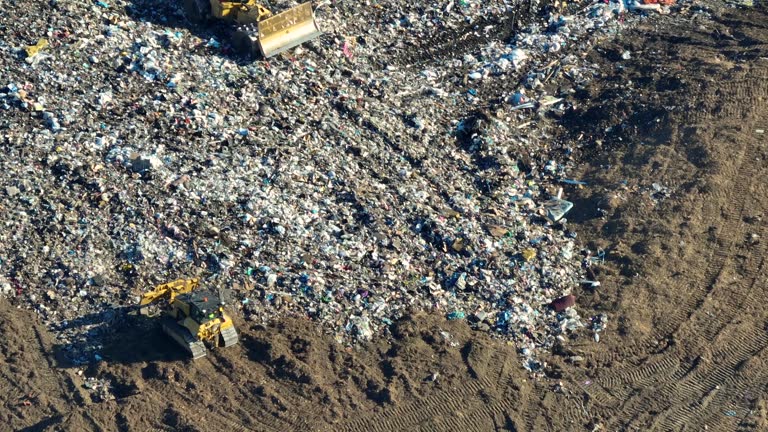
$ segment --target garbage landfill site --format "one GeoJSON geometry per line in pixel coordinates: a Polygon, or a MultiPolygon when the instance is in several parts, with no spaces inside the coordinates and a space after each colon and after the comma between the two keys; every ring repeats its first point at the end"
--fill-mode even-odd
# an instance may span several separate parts
{"type": "MultiPolygon", "coordinates": [[[[764,290],[765,189],[758,180],[766,170],[764,130],[767,31],[765,6],[710,1],[538,3],[534,2],[323,2],[311,4],[322,35],[271,58],[250,58],[235,51],[227,22],[189,23],[180,3],[144,1],[54,1],[31,5],[10,4],[0,14],[1,111],[4,227],[0,247],[0,306],[6,346],[0,384],[5,391],[3,422],[13,430],[325,430],[676,430],[689,422],[716,430],[761,430],[768,418],[765,313],[754,307],[764,290]],[[192,277],[222,293],[241,337],[238,346],[211,349],[204,358],[191,360],[160,330],[154,318],[131,313],[146,292],[167,281],[192,277]],[[722,151],[723,141],[744,150],[722,151]]],[[[299,4],[284,1],[268,4],[277,13],[299,4]]]]}

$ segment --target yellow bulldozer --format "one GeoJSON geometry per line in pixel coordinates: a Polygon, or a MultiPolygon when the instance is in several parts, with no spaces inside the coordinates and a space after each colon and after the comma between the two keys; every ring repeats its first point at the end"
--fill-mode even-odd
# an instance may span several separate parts
{"type": "Polygon", "coordinates": [[[259,51],[264,58],[268,58],[315,38],[322,34],[316,22],[310,1],[275,15],[263,5],[255,0],[230,1],[226,0],[184,0],[184,9],[187,17],[191,22],[200,23],[212,18],[232,21],[238,24],[233,35],[232,45],[240,52],[247,55],[254,55],[259,51]]]}
{"type": "Polygon", "coordinates": [[[224,304],[219,294],[209,290],[197,290],[200,282],[197,278],[181,279],[159,285],[142,296],[139,307],[142,314],[148,315],[149,305],[160,302],[164,302],[164,316],[162,320],[162,330],[190,354],[194,360],[206,355],[206,342],[215,346],[228,347],[238,343],[238,335],[231,318],[225,313],[223,308],[224,304]]]}

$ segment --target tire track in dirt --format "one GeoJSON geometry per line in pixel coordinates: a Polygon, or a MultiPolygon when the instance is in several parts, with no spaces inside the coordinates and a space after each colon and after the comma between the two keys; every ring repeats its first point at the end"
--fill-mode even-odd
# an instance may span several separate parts
{"type": "MultiPolygon", "coordinates": [[[[603,362],[635,357],[645,357],[650,352],[663,352],[636,366],[630,367],[590,381],[584,374],[577,375],[575,381],[580,389],[590,396],[590,413],[597,413],[601,417],[610,418],[620,413],[617,418],[634,418],[646,411],[656,398],[631,397],[632,387],[660,387],[666,390],[665,396],[674,395],[674,383],[685,378],[695,381],[716,382],[728,377],[729,367],[700,369],[683,355],[661,341],[675,335],[684,336],[693,331],[696,339],[708,340],[722,333],[746,303],[753,301],[740,295],[745,289],[734,289],[727,279],[732,274],[733,256],[739,249],[748,229],[743,220],[747,201],[737,199],[732,206],[721,209],[719,203],[726,202],[728,197],[747,196],[749,183],[755,178],[753,149],[747,144],[736,151],[730,164],[724,167],[723,179],[731,180],[715,189],[711,198],[701,206],[702,217],[707,220],[718,221],[722,216],[724,223],[718,224],[714,236],[716,241],[703,265],[694,269],[695,279],[683,283],[690,287],[681,305],[673,316],[669,316],[641,343],[625,347],[613,353],[595,355],[590,358],[603,362]],[[714,309],[720,319],[711,319],[714,309]]],[[[760,76],[753,76],[733,83],[733,89],[725,87],[720,95],[710,95],[707,105],[716,109],[689,114],[689,124],[705,126],[716,118],[720,120],[739,114],[736,118],[744,118],[743,103],[754,108],[762,104],[768,95],[768,90],[759,86],[760,76]]],[[[750,358],[755,349],[761,349],[764,340],[745,341],[738,351],[722,350],[720,354],[743,360],[750,358]]],[[[522,410],[526,430],[536,430],[548,427],[534,409],[522,410]]],[[[588,418],[583,407],[565,410],[569,418],[580,420],[588,418]]],[[[493,403],[478,413],[483,417],[491,417],[493,403]]],[[[528,405],[535,405],[540,392],[533,392],[528,405]]],[[[696,386],[689,386],[684,389],[687,393],[694,393],[700,389],[696,386]]],[[[662,171],[669,169],[668,160],[662,171]]]]}
{"type": "MultiPolygon", "coordinates": [[[[488,364],[495,364],[499,367],[490,367],[486,376],[498,383],[496,387],[497,391],[494,401],[463,417],[458,424],[459,429],[450,430],[460,430],[472,426],[477,422],[484,420],[485,430],[489,430],[497,425],[495,420],[499,416],[503,416],[505,423],[518,416],[523,426],[517,430],[547,430],[552,427],[543,411],[542,404],[543,400],[551,395],[551,390],[532,388],[529,394],[516,396],[511,391],[515,385],[508,370],[510,365],[514,365],[518,362],[494,362],[496,358],[504,359],[504,354],[497,350],[492,356],[488,364]]],[[[570,399],[565,405],[559,405],[564,414],[563,418],[567,418],[574,422],[586,423],[588,415],[584,409],[583,403],[575,399],[570,399]]]]}
{"type": "Polygon", "coordinates": [[[93,415],[86,411],[82,411],[82,418],[87,421],[93,426],[93,430],[107,430],[107,428],[97,420],[95,419],[93,415]]]}
{"type": "Polygon", "coordinates": [[[516,401],[513,399],[503,399],[489,404],[479,401],[471,404],[467,410],[454,413],[454,415],[443,416],[432,419],[421,426],[421,430],[429,431],[440,430],[450,430],[474,432],[484,432],[490,430],[494,427],[494,419],[496,414],[513,409],[516,401]]]}
{"type": "MultiPolygon", "coordinates": [[[[207,410],[205,416],[194,414],[200,411],[201,402],[196,400],[188,393],[186,393],[176,386],[172,386],[178,398],[176,403],[184,401],[184,405],[180,407],[184,417],[189,417],[195,420],[194,424],[201,425],[208,425],[211,430],[219,428],[224,425],[236,432],[248,432],[254,430],[252,427],[248,427],[241,423],[230,419],[212,410],[207,410]]],[[[259,425],[257,430],[265,432],[279,432],[289,430],[294,430],[294,425],[281,421],[267,412],[264,412],[260,415],[250,410],[246,409],[249,413],[253,413],[253,418],[258,419],[255,423],[259,425]]]]}
{"type": "MultiPolygon", "coordinates": [[[[702,277],[689,283],[690,294],[674,315],[667,315],[652,334],[638,344],[622,347],[610,352],[591,353],[586,356],[598,362],[618,361],[658,350],[659,341],[668,337],[680,327],[710,294],[717,280],[721,276],[728,259],[733,256],[733,249],[736,245],[734,239],[744,238],[733,236],[739,228],[746,229],[741,217],[744,210],[745,201],[739,201],[739,209],[727,208],[725,215],[721,215],[719,203],[729,197],[740,196],[747,196],[746,184],[743,179],[750,180],[750,174],[742,174],[744,169],[754,169],[751,163],[757,155],[753,152],[746,154],[742,152],[739,157],[741,163],[738,167],[730,165],[722,177],[728,179],[739,179],[732,181],[734,189],[727,189],[721,186],[713,191],[713,195],[702,208],[703,217],[714,221],[722,218],[726,219],[726,223],[717,227],[715,235],[719,245],[710,251],[706,269],[697,269],[702,277]]],[[[744,118],[744,107],[754,110],[761,106],[765,106],[768,99],[768,88],[760,83],[768,81],[768,75],[763,75],[752,72],[749,78],[737,79],[725,84],[720,92],[708,94],[703,103],[712,110],[692,111],[686,123],[693,126],[700,125],[705,127],[716,119],[744,118]]]]}
{"type": "Polygon", "coordinates": [[[502,396],[496,397],[492,403],[485,403],[481,401],[472,405],[473,408],[456,416],[450,417],[445,417],[434,423],[429,430],[442,430],[471,431],[484,432],[493,429],[495,422],[495,418],[498,414],[512,412],[518,403],[516,399],[502,396]]]}
{"type": "Polygon", "coordinates": [[[494,389],[499,388],[502,392],[510,386],[512,377],[507,367],[508,361],[507,352],[502,350],[495,350],[488,362],[488,368],[485,374],[486,379],[493,383],[498,383],[497,386],[492,386],[494,389]]]}
{"type": "MultiPolygon", "coordinates": [[[[750,340],[739,340],[742,349],[737,349],[726,354],[732,356],[726,364],[710,372],[704,376],[693,374],[691,378],[682,384],[685,395],[693,395],[702,394],[703,397],[688,404],[674,404],[658,416],[651,429],[656,430],[679,430],[685,426],[693,430],[702,430],[706,423],[704,415],[711,412],[710,407],[714,407],[715,412],[721,413],[720,408],[724,407],[723,399],[728,399],[726,390],[743,392],[748,384],[743,378],[739,378],[738,370],[740,365],[763,352],[768,344],[768,336],[760,335],[760,329],[753,329],[759,337],[755,337],[750,340]]],[[[739,410],[744,408],[738,405],[739,410]]]]}
{"type": "MultiPolygon", "coordinates": [[[[726,207],[725,222],[718,227],[715,236],[718,246],[712,249],[705,269],[696,269],[703,276],[687,283],[692,288],[675,314],[666,316],[664,321],[647,337],[639,343],[608,352],[586,354],[592,360],[601,363],[641,356],[645,353],[658,351],[660,341],[679,331],[685,324],[698,317],[695,312],[707,304],[707,300],[715,295],[718,281],[725,276],[724,270],[732,258],[739,239],[744,239],[747,228],[742,218],[747,200],[736,200],[737,207],[726,207]]],[[[703,99],[703,105],[711,109],[691,112],[687,124],[707,126],[715,119],[742,119],[748,115],[744,110],[755,111],[768,100],[768,88],[759,84],[767,79],[763,74],[751,72],[749,77],[726,83],[717,94],[709,93],[703,99]]],[[[742,146],[738,164],[729,164],[722,178],[733,179],[730,189],[721,184],[714,191],[715,195],[704,204],[702,211],[705,218],[713,221],[719,219],[721,210],[718,204],[728,197],[748,196],[748,185],[755,174],[754,167],[755,150],[742,146]]],[[[597,386],[585,387],[581,378],[575,382],[600,405],[611,405],[626,396],[626,392],[604,379],[596,379],[597,386]]],[[[658,371],[656,366],[639,366],[653,374],[649,383],[653,383],[660,372],[665,376],[675,376],[680,365],[675,359],[657,363],[673,369],[658,371]]],[[[702,337],[709,338],[718,333],[728,321],[703,319],[702,337]]],[[[646,376],[642,373],[638,374],[633,367],[619,373],[611,375],[611,379],[628,384],[646,376]]],[[[731,316],[738,311],[738,297],[726,293],[721,296],[727,308],[727,315],[731,316]]],[[[664,172],[669,167],[663,166],[664,172]]]]}
{"type": "Polygon", "coordinates": [[[493,387],[492,383],[486,379],[470,380],[460,389],[441,392],[433,394],[422,399],[368,418],[364,418],[345,425],[341,425],[334,429],[340,432],[385,432],[399,430],[414,430],[419,426],[441,417],[451,417],[461,413],[467,404],[477,400],[477,395],[484,389],[493,387]]]}
{"type": "Polygon", "coordinates": [[[735,430],[738,423],[747,421],[751,411],[740,406],[751,397],[763,394],[768,383],[768,376],[764,371],[765,363],[768,359],[768,349],[764,349],[753,358],[760,362],[750,370],[749,362],[743,367],[739,367],[740,372],[738,376],[724,383],[721,390],[715,395],[710,405],[720,408],[724,410],[699,410],[697,415],[700,419],[699,424],[707,426],[713,430],[735,430]]]}
{"type": "Polygon", "coordinates": [[[189,391],[179,384],[169,384],[145,396],[154,397],[159,400],[168,400],[168,396],[163,394],[168,391],[175,393],[174,403],[175,409],[182,418],[193,420],[192,424],[199,426],[204,430],[215,430],[225,426],[227,430],[238,432],[248,432],[256,430],[266,432],[278,432],[294,430],[311,430],[308,421],[318,416],[312,416],[318,410],[310,408],[307,402],[290,392],[283,391],[279,392],[280,403],[284,406],[282,413],[290,413],[289,417],[280,417],[284,415],[259,407],[254,395],[241,385],[233,374],[237,374],[237,369],[226,365],[222,354],[209,352],[207,357],[194,363],[193,371],[195,375],[186,375],[187,380],[202,382],[217,382],[222,394],[209,395],[209,399],[228,400],[233,398],[232,392],[237,393],[237,408],[221,410],[214,408],[205,409],[205,415],[197,415],[201,408],[209,405],[199,392],[189,391]],[[230,416],[242,415],[244,412],[248,418],[234,419],[230,416]]]}
{"type": "MultiPolygon", "coordinates": [[[[768,80],[768,74],[759,69],[739,73],[735,76],[729,76],[727,81],[720,84],[701,99],[705,109],[690,111],[687,116],[686,124],[707,126],[714,119],[743,119],[756,111],[761,106],[765,106],[765,102],[768,97],[768,86],[761,84],[768,80]]],[[[686,319],[685,314],[705,298],[707,294],[700,293],[688,297],[675,315],[667,316],[652,334],[639,343],[610,352],[587,354],[590,359],[600,362],[618,361],[658,350],[658,342],[672,334],[686,319]]],[[[710,286],[719,276],[728,254],[727,250],[714,248],[710,253],[709,265],[703,271],[705,283],[700,286],[710,286]]],[[[659,36],[675,38],[679,35],[679,28],[667,28],[659,30],[659,36]]],[[[707,47],[703,45],[696,48],[711,51],[713,56],[718,52],[718,46],[707,47]]],[[[725,194],[719,190],[710,202],[717,203],[725,194]]],[[[704,210],[705,214],[719,214],[719,209],[715,208],[710,211],[704,210]]],[[[717,234],[717,238],[723,238],[722,233],[729,230],[720,228],[717,234]]],[[[667,167],[663,166],[659,177],[663,177],[667,167]]],[[[733,211],[728,215],[735,215],[733,211]]]]}
{"type": "MultiPolygon", "coordinates": [[[[290,413],[292,415],[284,417],[258,406],[258,396],[254,396],[250,391],[239,383],[236,369],[231,366],[223,355],[218,353],[210,357],[210,367],[200,368],[209,380],[220,379],[223,374],[227,379],[226,386],[240,393],[238,408],[248,414],[252,423],[271,428],[276,431],[287,430],[310,430],[309,425],[312,420],[321,417],[318,409],[311,405],[309,400],[304,399],[291,391],[279,391],[279,402],[285,408],[280,411],[284,414],[290,413]]],[[[238,424],[233,419],[229,421],[238,424]]]]}
{"type": "MultiPolygon", "coordinates": [[[[738,375],[739,366],[764,352],[767,341],[755,328],[743,328],[736,318],[744,307],[759,300],[754,272],[743,276],[737,285],[730,282],[737,264],[733,256],[742,249],[742,241],[750,229],[742,220],[747,214],[747,200],[735,199],[732,205],[721,209],[720,204],[731,198],[747,196],[758,173],[753,163],[757,155],[744,135],[727,133],[733,139],[734,155],[723,167],[722,180],[699,209],[701,218],[714,222],[722,219],[713,232],[714,241],[703,264],[694,266],[687,279],[679,285],[688,285],[679,307],[638,344],[625,347],[612,354],[598,354],[589,357],[602,362],[634,357],[648,358],[639,364],[595,378],[589,385],[584,374],[575,376],[578,387],[591,397],[589,411],[575,403],[560,407],[562,415],[574,422],[586,421],[593,412],[616,425],[618,430],[647,430],[650,420],[646,414],[667,401],[690,402],[682,408],[670,403],[652,426],[661,430],[688,424],[702,415],[706,408],[736,398],[744,388],[762,388],[760,379],[753,385],[738,375]],[[714,364],[693,360],[675,344],[682,338],[703,344],[714,338],[716,342],[711,349],[712,354],[726,359],[714,364]],[[709,397],[707,404],[694,403],[700,395],[709,397]],[[642,388],[653,388],[658,390],[642,392],[642,388]],[[721,384],[715,393],[709,389],[721,384]]],[[[448,397],[434,396],[371,419],[357,421],[340,430],[357,431],[466,429],[471,430],[487,430],[495,424],[497,415],[514,407],[502,396],[508,382],[500,382],[487,389],[487,403],[478,403],[478,398],[465,390],[455,391],[448,397]],[[423,406],[424,414],[417,410],[423,406]],[[466,398],[462,403],[455,400],[466,398]]],[[[768,89],[762,88],[760,73],[724,86],[722,92],[705,96],[706,111],[689,113],[688,123],[706,129],[711,122],[731,119],[741,121],[768,99],[768,89]]],[[[542,406],[547,390],[533,390],[520,410],[526,430],[545,430],[551,427],[550,421],[534,408],[542,406]]],[[[486,377],[503,376],[505,370],[501,367],[486,377]]],[[[759,248],[756,260],[765,256],[765,248],[759,248]]],[[[668,160],[662,171],[670,169],[668,160]]]]}
{"type": "Polygon", "coordinates": [[[541,413],[537,408],[538,402],[534,399],[541,396],[541,392],[535,391],[529,397],[526,403],[527,408],[523,412],[523,420],[525,428],[524,430],[534,431],[532,430],[539,430],[542,428],[537,428],[538,421],[542,420],[541,419],[541,413]]]}
{"type": "MultiPolygon", "coordinates": [[[[701,311],[707,299],[717,295],[716,291],[717,283],[734,252],[735,242],[729,239],[742,238],[747,234],[740,217],[744,209],[744,204],[738,210],[739,216],[733,214],[727,217],[727,223],[719,229],[716,237],[724,242],[722,246],[713,250],[707,269],[703,273],[702,281],[687,281],[686,285],[693,287],[705,285],[706,289],[691,289],[692,295],[688,297],[686,303],[679,308],[679,313],[674,316],[668,316],[666,322],[651,336],[644,343],[630,347],[617,353],[618,356],[630,358],[657,349],[657,341],[667,337],[702,314],[707,315],[702,319],[706,321],[709,317],[706,311],[701,311]]],[[[627,386],[641,384],[645,386],[656,385],[672,382],[687,372],[686,361],[680,357],[665,356],[658,360],[652,357],[649,363],[635,367],[625,368],[608,376],[596,379],[594,384],[589,386],[582,384],[587,380],[582,377],[575,382],[584,391],[599,405],[605,407],[614,406],[628,396],[627,386]]],[[[729,307],[729,317],[736,313],[738,306],[728,291],[724,296],[729,307]]],[[[707,326],[704,338],[711,337],[713,333],[723,327],[722,321],[717,321],[720,325],[713,324],[707,326]]],[[[713,215],[720,211],[713,207],[708,214],[713,215]]],[[[721,191],[721,196],[727,196],[729,192],[721,191]]],[[[733,175],[739,170],[735,169],[733,175]]]]}
{"type": "Polygon", "coordinates": [[[607,375],[592,379],[582,372],[572,373],[572,380],[581,391],[589,396],[590,412],[606,417],[614,413],[617,406],[629,397],[632,389],[630,385],[637,387],[648,387],[661,380],[672,380],[685,372],[680,358],[670,356],[658,361],[650,361],[642,366],[626,368],[607,375]]]}
{"type": "MultiPolygon", "coordinates": [[[[551,417],[546,399],[553,398],[553,392],[549,389],[535,389],[524,403],[517,403],[516,407],[521,416],[524,427],[518,428],[521,431],[558,430],[551,423],[551,417]]],[[[560,419],[557,423],[562,423],[569,424],[569,428],[564,430],[583,430],[583,427],[594,417],[594,413],[588,412],[586,405],[580,394],[572,394],[560,396],[555,403],[557,407],[558,416],[560,419]]]]}
{"type": "MultiPolygon", "coordinates": [[[[53,382],[58,390],[61,398],[71,404],[75,402],[75,398],[70,395],[76,393],[79,387],[70,376],[65,373],[60,372],[56,369],[54,360],[49,356],[43,356],[48,367],[37,368],[36,372],[46,377],[44,381],[47,385],[49,389],[44,392],[49,395],[53,395],[53,382]]],[[[42,332],[38,326],[34,326],[34,331],[36,340],[41,353],[49,353],[53,351],[52,347],[44,339],[42,332]]]]}
{"type": "Polygon", "coordinates": [[[441,418],[427,430],[441,430],[474,431],[482,432],[494,429],[496,425],[496,419],[500,414],[509,417],[519,402],[509,391],[513,385],[511,372],[508,367],[510,363],[506,351],[496,349],[489,359],[487,371],[482,379],[487,382],[487,386],[482,391],[488,400],[478,399],[470,408],[456,416],[441,418]]]}
{"type": "MultiPolygon", "coordinates": [[[[742,300],[730,303],[729,314],[719,314],[718,318],[722,315],[730,316],[731,321],[727,324],[717,327],[708,326],[697,330],[703,341],[714,340],[711,359],[724,359],[713,370],[708,363],[698,364],[693,373],[684,379],[671,385],[675,392],[669,398],[680,402],[670,404],[657,418],[653,424],[657,430],[678,430],[684,425],[696,425],[700,422],[702,411],[712,404],[722,390],[722,383],[737,380],[741,365],[763,352],[768,344],[768,335],[765,331],[765,319],[755,319],[746,321],[746,330],[741,330],[742,325],[736,314],[747,306],[757,304],[766,294],[764,279],[754,273],[764,273],[766,249],[762,248],[757,254],[761,259],[758,270],[752,273],[751,281],[748,286],[735,293],[731,296],[742,300]],[[733,325],[737,326],[734,336],[727,331],[733,325]],[[709,335],[713,328],[718,328],[716,335],[709,335]],[[748,295],[742,295],[745,290],[748,295]]],[[[722,319],[711,319],[710,322],[722,323],[722,319]]]]}
{"type": "MultiPolygon", "coordinates": [[[[715,367],[706,363],[694,364],[689,374],[682,365],[688,352],[672,349],[659,364],[665,365],[664,369],[667,373],[677,365],[677,370],[654,379],[654,393],[642,395],[639,401],[630,400],[624,403],[615,426],[622,425],[622,418],[631,420],[627,428],[642,429],[647,420],[641,415],[648,412],[661,401],[672,401],[651,425],[656,430],[678,430],[701,419],[701,412],[718,399],[719,385],[734,379],[739,365],[763,351],[768,343],[768,337],[761,326],[727,338],[723,336],[737,319],[737,315],[747,306],[757,304],[766,294],[758,274],[764,267],[766,251],[764,244],[751,250],[750,254],[759,264],[751,266],[747,263],[747,272],[738,282],[732,281],[735,264],[733,256],[746,238],[749,228],[743,219],[750,214],[747,206],[754,181],[762,177],[756,168],[757,144],[745,134],[736,134],[733,143],[742,142],[742,150],[737,169],[728,171],[724,177],[734,179],[726,195],[730,197],[744,197],[736,200],[737,205],[727,207],[725,211],[726,224],[718,233],[717,238],[725,238],[727,243],[713,254],[717,266],[708,267],[714,278],[704,298],[674,332],[675,338],[698,341],[702,346],[714,339],[718,341],[711,349],[715,356],[726,359],[715,367]],[[679,408],[679,402],[695,400],[679,408]]],[[[739,96],[746,98],[748,106],[755,110],[765,103],[764,92],[753,92],[754,88],[762,88],[753,80],[745,80],[725,86],[726,91],[736,99],[720,101],[725,108],[716,117],[739,115],[743,119],[744,111],[729,106],[744,104],[744,99],[737,102],[739,96]]],[[[620,381],[638,382],[636,373],[628,371],[617,374],[620,381]]],[[[610,389],[616,376],[600,381],[610,389]]],[[[658,373],[658,368],[647,369],[658,373]]],[[[709,116],[703,116],[702,121],[706,121],[709,116]]]]}
{"type": "Polygon", "coordinates": [[[51,352],[50,342],[44,338],[42,325],[36,322],[34,316],[27,311],[19,312],[4,299],[0,299],[0,336],[3,340],[0,356],[0,405],[3,409],[2,414],[3,422],[9,429],[26,427],[37,428],[49,421],[55,424],[56,418],[62,416],[69,411],[69,405],[75,403],[72,394],[77,392],[77,386],[71,383],[70,377],[56,369],[52,357],[47,354],[51,352]]]}
{"type": "Polygon", "coordinates": [[[519,400],[511,392],[514,385],[513,380],[515,376],[509,369],[517,359],[510,359],[508,350],[496,348],[488,358],[482,355],[485,347],[473,346],[467,358],[470,368],[473,363],[484,367],[480,376],[463,384],[462,388],[436,393],[419,400],[372,417],[351,422],[333,429],[342,432],[381,432],[405,430],[454,430],[483,432],[495,428],[499,415],[510,416],[519,404],[519,400]]]}
{"type": "Polygon", "coordinates": [[[632,430],[681,430],[682,425],[690,425],[695,430],[703,430],[692,426],[697,425],[700,412],[710,406],[712,400],[722,388],[737,372],[738,366],[763,351],[768,344],[768,336],[752,328],[735,337],[737,342],[728,344],[722,349],[713,351],[713,356],[724,357],[723,361],[714,365],[708,362],[702,363],[694,367],[693,371],[680,379],[668,383],[662,388],[654,388],[653,392],[648,392],[642,403],[636,405],[630,410],[621,412],[632,420],[625,426],[620,418],[614,427],[632,430]],[[654,406],[661,402],[665,407],[659,412],[654,406]],[[652,411],[658,412],[651,419],[646,416],[652,411]]]}
{"type": "MultiPolygon", "coordinates": [[[[590,398],[583,405],[580,398],[554,396],[550,389],[531,386],[525,398],[515,398],[512,365],[519,367],[518,359],[506,359],[505,351],[498,349],[478,355],[478,365],[488,363],[480,377],[461,382],[462,387],[437,388],[434,393],[376,414],[356,413],[353,420],[326,429],[336,431],[363,432],[409,430],[434,430],[485,431],[494,429],[512,412],[523,418],[519,430],[583,430],[579,427],[557,428],[557,424],[584,425],[596,415],[618,427],[604,430],[679,430],[688,426],[708,424],[731,430],[735,419],[722,416],[718,407],[733,406],[742,414],[745,392],[763,392],[768,379],[763,372],[747,366],[765,358],[767,341],[760,321],[741,322],[737,316],[750,304],[759,304],[765,293],[764,265],[765,245],[756,248],[746,264],[761,262],[758,271],[747,272],[737,284],[730,283],[737,264],[734,254],[742,251],[740,240],[749,230],[742,220],[749,202],[737,199],[732,207],[725,209],[725,217],[712,236],[718,240],[707,254],[706,265],[698,266],[675,288],[686,292],[678,310],[637,344],[623,348],[616,354],[587,356],[598,361],[619,360],[631,356],[643,359],[637,364],[591,378],[582,373],[569,375],[590,398]],[[723,358],[715,362],[708,360],[692,361],[679,343],[683,339],[706,351],[701,357],[723,358]],[[662,411],[656,420],[649,415],[652,411],[662,411]],[[714,340],[710,348],[706,346],[706,340],[714,340]],[[669,338],[669,345],[657,341],[669,338]]],[[[300,392],[307,389],[290,381],[272,380],[268,392],[280,400],[271,405],[245,385],[251,375],[230,365],[226,357],[212,354],[203,362],[196,363],[186,378],[216,382],[212,395],[202,396],[177,384],[158,385],[145,393],[158,403],[172,400],[182,418],[203,430],[229,429],[237,431],[254,430],[265,431],[312,430],[313,419],[323,417],[300,392]],[[221,400],[232,402],[230,407],[219,408],[209,405],[221,400]]],[[[733,160],[723,168],[726,182],[714,188],[711,202],[702,204],[700,210],[705,219],[716,221],[722,217],[720,203],[730,196],[750,194],[761,172],[747,166],[755,160],[747,145],[736,146],[733,160]]],[[[749,97],[756,98],[763,89],[752,91],[739,87],[730,94],[725,94],[707,97],[708,107],[722,107],[716,118],[731,116],[743,118],[750,108],[749,97]],[[735,107],[735,103],[746,104],[747,108],[735,107]]],[[[714,118],[711,112],[691,114],[694,124],[705,125],[714,118]]],[[[756,79],[738,81],[745,85],[753,85],[756,79]]],[[[733,141],[740,141],[744,135],[733,134],[733,141]]],[[[670,170],[668,159],[660,171],[670,170]]]]}

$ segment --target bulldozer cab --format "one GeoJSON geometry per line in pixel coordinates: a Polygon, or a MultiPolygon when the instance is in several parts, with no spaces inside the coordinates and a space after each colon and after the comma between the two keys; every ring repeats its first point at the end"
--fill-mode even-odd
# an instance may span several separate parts
{"type": "Polygon", "coordinates": [[[189,308],[189,317],[200,324],[222,317],[221,307],[221,303],[218,297],[212,291],[199,291],[180,296],[178,300],[188,304],[189,308]]]}

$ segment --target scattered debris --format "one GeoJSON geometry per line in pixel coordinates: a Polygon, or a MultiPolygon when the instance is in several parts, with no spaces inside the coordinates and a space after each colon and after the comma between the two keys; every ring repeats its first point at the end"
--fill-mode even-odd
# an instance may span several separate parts
{"type": "Polygon", "coordinates": [[[75,2],[52,11],[67,28],[30,18],[27,32],[48,36],[56,56],[41,55],[43,41],[27,52],[37,64],[5,57],[7,75],[0,92],[7,146],[3,166],[7,239],[0,243],[3,276],[15,275],[0,287],[21,306],[32,309],[49,325],[75,365],[94,361],[100,341],[112,331],[101,319],[154,284],[180,276],[198,277],[213,288],[232,288],[232,312],[252,321],[267,322],[281,315],[314,320],[345,345],[378,337],[411,308],[437,313],[518,344],[529,368],[537,369],[536,350],[550,348],[558,335],[578,327],[581,320],[572,303],[566,315],[547,306],[571,292],[585,278],[573,232],[566,231],[564,217],[574,204],[546,192],[561,182],[584,186],[568,177],[575,165],[565,143],[553,144],[536,120],[543,115],[558,115],[573,106],[572,90],[593,80],[598,70],[578,53],[633,22],[620,17],[622,2],[593,2],[571,15],[551,14],[522,22],[525,28],[504,41],[483,42],[473,51],[444,50],[426,67],[414,70],[397,66],[404,58],[423,55],[425,44],[437,46],[434,19],[451,29],[485,16],[509,17],[507,7],[470,0],[459,14],[449,8],[402,3],[393,4],[386,32],[369,32],[370,23],[321,5],[314,10],[327,32],[325,42],[307,41],[284,56],[244,63],[227,40],[204,37],[132,9],[128,16],[103,15],[123,3],[95,7],[75,2]],[[570,91],[545,90],[554,80],[562,80],[570,91]],[[506,79],[521,83],[518,87],[489,90],[506,79]],[[492,114],[478,109],[496,98],[501,102],[492,114]],[[413,40],[410,54],[391,45],[413,40]]]}

